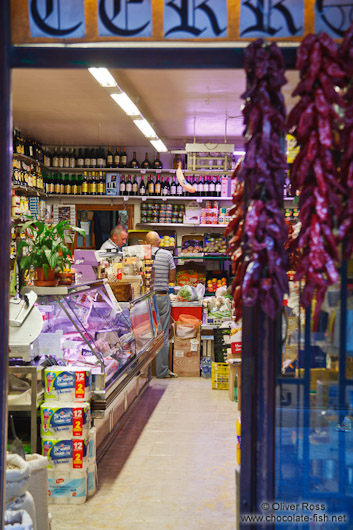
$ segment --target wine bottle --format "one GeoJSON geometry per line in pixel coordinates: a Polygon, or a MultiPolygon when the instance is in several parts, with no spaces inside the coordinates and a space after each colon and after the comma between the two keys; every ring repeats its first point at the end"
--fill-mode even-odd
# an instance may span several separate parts
{"type": "Polygon", "coordinates": [[[97,195],[97,181],[96,172],[92,172],[91,189],[91,195],[97,195]]]}
{"type": "Polygon", "coordinates": [[[209,184],[209,195],[212,197],[214,197],[216,192],[215,185],[214,177],[210,176],[209,176],[208,180],[209,184]]]}
{"type": "Polygon", "coordinates": [[[129,163],[129,168],[136,169],[137,169],[141,166],[140,165],[136,157],[136,152],[133,152],[133,157],[131,161],[129,163]]]}
{"type": "Polygon", "coordinates": [[[126,194],[126,189],[125,176],[123,175],[121,176],[120,187],[120,194],[121,196],[125,196],[126,194]]]}
{"type": "Polygon", "coordinates": [[[141,165],[141,168],[146,169],[151,169],[151,164],[148,158],[148,154],[146,151],[145,156],[145,158],[141,165]]]}
{"type": "Polygon", "coordinates": [[[90,153],[90,166],[91,168],[95,168],[97,165],[97,156],[96,152],[94,148],[91,148],[90,153]]]}
{"type": "Polygon", "coordinates": [[[209,197],[210,193],[210,189],[208,183],[208,179],[206,175],[205,178],[203,186],[203,196],[205,197],[209,197]]]}
{"type": "Polygon", "coordinates": [[[78,177],[76,174],[72,174],[71,177],[71,192],[74,196],[78,195],[78,177]]]}
{"type": "Polygon", "coordinates": [[[90,151],[89,148],[86,148],[85,151],[84,162],[84,166],[85,168],[89,168],[91,163],[90,151]]]}
{"type": "Polygon", "coordinates": [[[85,170],[83,174],[82,189],[82,195],[88,195],[88,175],[86,171],[85,170]]]}
{"type": "Polygon", "coordinates": [[[77,160],[77,167],[79,168],[83,168],[84,166],[84,160],[83,155],[82,148],[79,148],[77,160]]]}
{"type": "Polygon", "coordinates": [[[79,175],[78,178],[78,195],[82,195],[83,193],[83,175],[79,175]]]}
{"type": "Polygon", "coordinates": [[[164,182],[163,190],[162,191],[162,195],[165,196],[169,196],[170,194],[170,187],[168,179],[168,177],[165,177],[164,182]]]}
{"type": "Polygon", "coordinates": [[[61,146],[58,156],[58,167],[62,168],[64,164],[63,148],[61,146]]]}
{"type": "Polygon", "coordinates": [[[160,175],[158,174],[156,179],[155,188],[154,192],[155,196],[160,196],[161,194],[161,186],[160,175]]]}
{"type": "Polygon", "coordinates": [[[195,192],[193,195],[195,196],[199,196],[199,176],[195,176],[194,180],[194,184],[195,192]]]}
{"type": "Polygon", "coordinates": [[[139,189],[139,195],[141,196],[145,196],[146,194],[146,188],[143,176],[142,175],[140,184],[139,189]]]}
{"type": "Polygon", "coordinates": [[[120,151],[117,145],[116,150],[114,156],[113,165],[115,168],[119,168],[120,166],[120,151]]]}
{"type": "Polygon", "coordinates": [[[65,184],[64,175],[65,174],[61,173],[59,178],[60,184],[60,193],[61,195],[65,194],[65,184]]]}
{"type": "Polygon", "coordinates": [[[54,152],[52,163],[53,163],[53,167],[56,168],[58,167],[59,161],[58,152],[57,147],[55,147],[54,152]]]}
{"type": "Polygon", "coordinates": [[[128,180],[126,184],[126,195],[131,196],[132,194],[132,186],[131,175],[128,175],[128,180]]]}
{"type": "Polygon", "coordinates": [[[70,153],[70,157],[69,164],[70,168],[75,168],[76,164],[76,153],[75,149],[71,148],[70,153]]]}
{"type": "Polygon", "coordinates": [[[157,153],[156,152],[156,157],[152,164],[152,168],[155,169],[163,169],[163,165],[159,158],[159,154],[157,153]]]}
{"type": "Polygon", "coordinates": [[[222,186],[221,182],[221,178],[222,177],[218,176],[216,182],[216,195],[217,197],[221,197],[222,186]]]}
{"type": "Polygon", "coordinates": [[[180,197],[183,196],[183,188],[179,182],[180,181],[177,181],[176,192],[176,196],[180,197]]]}
{"type": "Polygon", "coordinates": [[[112,169],[114,160],[113,158],[113,154],[111,150],[110,146],[108,146],[107,157],[107,167],[112,169]]]}
{"type": "Polygon", "coordinates": [[[154,196],[155,189],[155,185],[154,183],[152,174],[151,173],[148,183],[148,195],[150,196],[154,196]]]}
{"type": "Polygon", "coordinates": [[[102,147],[98,149],[97,150],[97,167],[100,168],[104,168],[106,165],[106,161],[104,148],[102,147]]]}
{"type": "Polygon", "coordinates": [[[134,178],[132,184],[132,194],[133,196],[137,196],[138,194],[138,183],[136,179],[136,175],[134,175],[134,178]]]}
{"type": "Polygon", "coordinates": [[[66,174],[65,177],[65,195],[71,195],[71,179],[69,174],[66,174]]]}
{"type": "Polygon", "coordinates": [[[126,147],[124,147],[124,148],[120,155],[120,167],[122,168],[126,168],[127,166],[127,158],[126,147]]]}
{"type": "Polygon", "coordinates": [[[69,168],[70,166],[70,158],[69,149],[66,147],[64,151],[63,158],[64,156],[64,168],[69,168]]]}
{"type": "Polygon", "coordinates": [[[172,184],[171,182],[170,191],[170,195],[172,196],[176,196],[177,194],[177,188],[176,179],[175,175],[173,175],[172,184]]]}
{"type": "Polygon", "coordinates": [[[200,177],[199,186],[199,196],[204,196],[204,177],[202,176],[200,177]]]}

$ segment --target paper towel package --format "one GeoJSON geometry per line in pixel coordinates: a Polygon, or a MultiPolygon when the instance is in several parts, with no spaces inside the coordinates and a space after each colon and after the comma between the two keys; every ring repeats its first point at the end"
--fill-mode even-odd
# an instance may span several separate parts
{"type": "Polygon", "coordinates": [[[57,470],[48,470],[48,488],[49,504],[82,504],[86,502],[87,497],[88,477],[88,472],[86,468],[81,470],[72,470],[68,472],[57,470]]]}
{"type": "Polygon", "coordinates": [[[59,469],[62,471],[70,471],[75,469],[86,470],[88,466],[88,439],[81,438],[75,439],[66,439],[58,440],[50,438],[42,438],[42,455],[48,457],[48,469],[59,469]]]}
{"type": "Polygon", "coordinates": [[[90,407],[89,403],[44,402],[41,406],[41,436],[47,438],[61,439],[80,438],[86,438],[89,436],[90,414],[90,407]]]}
{"type": "Polygon", "coordinates": [[[90,371],[81,367],[67,366],[54,366],[45,369],[45,400],[52,400],[70,402],[87,402],[91,399],[92,375],[90,371]]]}

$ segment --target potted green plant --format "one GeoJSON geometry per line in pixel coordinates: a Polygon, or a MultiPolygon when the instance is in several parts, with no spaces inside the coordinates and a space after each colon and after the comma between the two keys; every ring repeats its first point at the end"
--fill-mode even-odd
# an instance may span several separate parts
{"type": "Polygon", "coordinates": [[[24,240],[21,240],[17,248],[17,254],[22,253],[22,249],[27,248],[26,255],[22,256],[20,260],[20,267],[22,271],[28,271],[32,268],[37,272],[37,278],[34,285],[57,285],[58,281],[55,277],[56,272],[61,271],[66,267],[71,266],[71,252],[66,243],[65,239],[74,240],[69,232],[75,231],[84,236],[86,231],[77,227],[71,226],[67,220],[54,224],[47,224],[32,218],[32,219],[18,226],[21,232],[26,231],[29,237],[24,240]]]}

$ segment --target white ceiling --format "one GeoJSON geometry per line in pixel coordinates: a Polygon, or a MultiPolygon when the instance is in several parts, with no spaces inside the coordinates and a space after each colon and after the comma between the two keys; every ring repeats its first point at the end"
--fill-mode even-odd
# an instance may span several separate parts
{"type": "MultiPolygon", "coordinates": [[[[151,145],[133,123],[87,70],[57,69],[15,69],[12,76],[13,116],[14,126],[20,127],[25,135],[29,135],[47,145],[95,145],[144,146],[151,149],[151,145]]],[[[142,69],[116,70],[110,69],[119,84],[137,104],[140,110],[153,125],[156,132],[165,142],[168,148],[183,148],[185,142],[196,140],[202,142],[223,142],[227,129],[227,141],[240,146],[242,133],[241,96],[245,89],[245,76],[243,70],[164,70],[142,69]]],[[[289,111],[294,102],[290,95],[298,80],[297,73],[290,70],[287,74],[288,83],[283,90],[289,111]]]]}

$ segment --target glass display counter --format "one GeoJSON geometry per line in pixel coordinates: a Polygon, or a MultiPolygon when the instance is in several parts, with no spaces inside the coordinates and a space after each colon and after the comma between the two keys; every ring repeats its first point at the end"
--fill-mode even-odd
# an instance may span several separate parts
{"type": "Polygon", "coordinates": [[[163,344],[163,332],[161,327],[154,293],[149,293],[131,302],[118,303],[106,281],[97,281],[83,285],[61,286],[56,288],[26,287],[23,291],[34,290],[38,296],[37,305],[43,317],[43,328],[39,336],[32,344],[32,356],[48,354],[55,357],[59,364],[70,364],[89,367],[93,375],[93,399],[92,408],[94,417],[104,417],[105,411],[131,380],[149,365],[163,344]]]}

